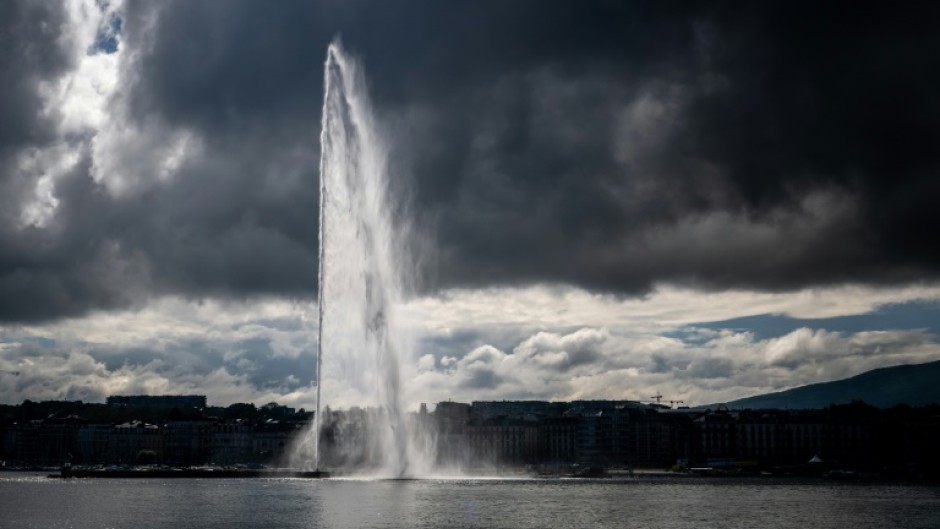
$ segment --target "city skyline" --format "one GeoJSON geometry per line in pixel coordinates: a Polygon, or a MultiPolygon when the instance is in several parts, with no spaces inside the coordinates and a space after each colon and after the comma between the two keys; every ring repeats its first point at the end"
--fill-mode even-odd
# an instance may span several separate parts
{"type": "MultiPolygon", "coordinates": [[[[940,224],[933,201],[940,193],[933,148],[939,137],[934,64],[940,49],[932,4],[829,3],[812,9],[795,4],[519,2],[489,5],[472,2],[283,2],[274,7],[257,2],[12,2],[0,7],[0,27],[12,40],[0,65],[0,403],[55,399],[103,402],[108,395],[205,393],[211,402],[271,402],[312,409],[315,397],[318,166],[323,55],[337,35],[361,64],[388,149],[395,218],[410,229],[413,292],[400,311],[413,346],[412,365],[402,366],[404,397],[412,409],[420,402],[538,399],[664,399],[707,404],[852,376],[878,367],[940,360],[940,258],[931,227],[940,224]]],[[[324,380],[324,390],[335,395],[343,380],[324,380]]]]}

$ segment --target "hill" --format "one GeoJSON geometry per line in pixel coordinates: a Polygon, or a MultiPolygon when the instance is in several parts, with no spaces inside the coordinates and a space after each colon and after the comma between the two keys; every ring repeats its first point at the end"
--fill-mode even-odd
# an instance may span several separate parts
{"type": "Polygon", "coordinates": [[[904,365],[875,369],[847,379],[798,387],[789,390],[750,397],[726,403],[728,407],[738,409],[747,408],[758,409],[763,408],[800,409],[823,408],[831,404],[849,403],[854,400],[860,400],[880,408],[889,408],[899,404],[921,406],[933,403],[940,403],[940,361],[922,364],[904,365]]]}

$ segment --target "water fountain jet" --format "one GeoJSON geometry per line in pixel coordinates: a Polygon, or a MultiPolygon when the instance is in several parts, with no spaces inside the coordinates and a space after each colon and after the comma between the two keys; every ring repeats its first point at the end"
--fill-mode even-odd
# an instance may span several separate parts
{"type": "Polygon", "coordinates": [[[319,270],[319,339],[317,361],[317,409],[314,428],[314,461],[318,471],[327,454],[320,447],[326,419],[335,434],[346,439],[333,445],[334,457],[386,477],[401,478],[416,476],[429,467],[427,459],[412,441],[416,434],[402,403],[401,371],[409,350],[395,309],[404,297],[404,268],[401,249],[403,234],[394,226],[385,141],[375,120],[359,63],[347,55],[338,41],[328,47],[324,70],[324,95],[321,127],[319,270]],[[373,406],[380,412],[364,415],[372,423],[370,432],[343,432],[343,422],[331,417],[320,406],[324,378],[343,381],[344,387],[330,388],[331,396],[350,404],[373,406]]]}

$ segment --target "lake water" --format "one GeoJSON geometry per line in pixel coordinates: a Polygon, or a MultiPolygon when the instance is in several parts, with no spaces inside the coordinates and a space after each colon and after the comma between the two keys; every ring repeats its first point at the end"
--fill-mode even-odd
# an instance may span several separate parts
{"type": "Polygon", "coordinates": [[[0,473],[0,527],[5,529],[166,528],[457,528],[595,528],[599,527],[689,529],[716,528],[882,529],[889,528],[940,528],[940,487],[768,479],[696,478],[641,478],[633,480],[451,480],[383,481],[276,479],[104,479],[62,480],[27,474],[0,473]]]}

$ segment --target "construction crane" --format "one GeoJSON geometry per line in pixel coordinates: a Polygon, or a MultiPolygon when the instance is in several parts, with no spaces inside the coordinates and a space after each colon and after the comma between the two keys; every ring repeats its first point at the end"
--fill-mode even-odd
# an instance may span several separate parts
{"type": "Polygon", "coordinates": [[[652,399],[655,399],[656,403],[659,404],[661,403],[661,399],[664,397],[660,394],[658,394],[654,396],[649,397],[652,399]]]}
{"type": "Polygon", "coordinates": [[[4,370],[0,370],[0,374],[8,374],[14,376],[19,376],[21,372],[17,371],[12,371],[4,370]]]}

